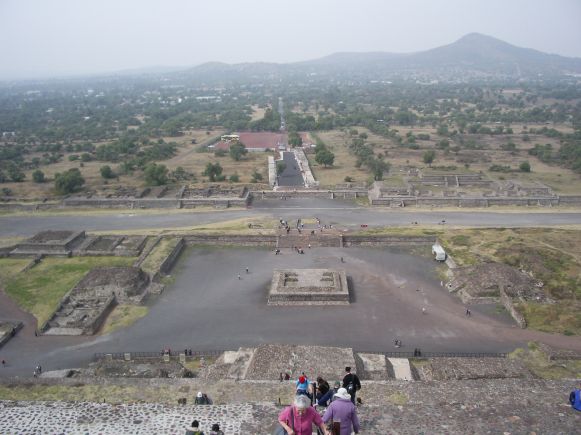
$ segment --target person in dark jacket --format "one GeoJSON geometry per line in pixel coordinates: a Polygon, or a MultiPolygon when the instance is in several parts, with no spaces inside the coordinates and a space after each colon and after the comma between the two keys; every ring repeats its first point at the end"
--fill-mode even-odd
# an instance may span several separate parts
{"type": "Polygon", "coordinates": [[[188,435],[204,435],[204,432],[200,430],[199,429],[199,423],[197,420],[193,420],[190,427],[186,428],[186,430],[185,434],[188,435]]]}
{"type": "Polygon", "coordinates": [[[316,399],[318,400],[327,393],[330,389],[329,383],[321,377],[319,375],[316,380],[317,385],[316,386],[316,399]]]}
{"type": "Polygon", "coordinates": [[[326,407],[334,400],[334,396],[338,391],[341,387],[341,382],[339,381],[335,381],[333,389],[331,389],[317,400],[317,405],[320,406],[326,407]]]}
{"type": "Polygon", "coordinates": [[[346,389],[349,394],[350,394],[352,403],[355,404],[356,392],[361,389],[361,384],[359,379],[357,375],[351,373],[351,367],[345,367],[346,374],[343,379],[342,387],[346,389]]]}

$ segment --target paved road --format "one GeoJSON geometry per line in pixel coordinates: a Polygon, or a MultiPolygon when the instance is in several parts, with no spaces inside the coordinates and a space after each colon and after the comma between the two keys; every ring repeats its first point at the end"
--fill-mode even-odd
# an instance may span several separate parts
{"type": "Polygon", "coordinates": [[[302,175],[300,171],[299,166],[294,153],[290,152],[283,152],[283,160],[286,165],[285,169],[282,174],[278,176],[278,186],[289,186],[304,187],[304,181],[302,175]]]}
{"type": "Polygon", "coordinates": [[[267,216],[277,219],[281,218],[291,221],[297,218],[316,216],[324,222],[348,228],[359,228],[362,223],[371,226],[406,226],[415,221],[420,224],[433,225],[445,220],[448,225],[462,226],[509,227],[577,225],[581,224],[581,212],[525,212],[520,213],[475,211],[441,211],[437,209],[399,210],[360,207],[349,201],[317,199],[289,199],[282,202],[279,198],[270,200],[255,200],[250,210],[230,210],[211,212],[191,212],[160,214],[146,214],[126,212],[91,216],[33,216],[10,216],[0,217],[0,237],[30,236],[42,230],[84,230],[91,231],[157,229],[165,228],[169,229],[256,216],[267,216]]]}

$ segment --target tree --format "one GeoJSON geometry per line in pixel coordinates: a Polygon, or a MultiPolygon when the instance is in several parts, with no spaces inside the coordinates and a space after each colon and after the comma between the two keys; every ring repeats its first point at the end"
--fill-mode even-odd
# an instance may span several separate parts
{"type": "Polygon", "coordinates": [[[426,150],[423,155],[423,162],[426,163],[430,168],[436,156],[436,154],[434,150],[426,150]]]}
{"type": "Polygon", "coordinates": [[[113,171],[110,166],[106,165],[100,168],[100,172],[101,176],[105,179],[111,179],[116,177],[116,175],[113,171]]]}
{"type": "Polygon", "coordinates": [[[384,160],[376,159],[372,159],[367,164],[372,171],[374,176],[374,180],[379,181],[383,179],[384,173],[389,171],[390,167],[390,163],[384,160]]]}
{"type": "Polygon", "coordinates": [[[276,166],[277,174],[282,174],[286,168],[286,163],[283,161],[277,161],[276,166]]]}
{"type": "Polygon", "coordinates": [[[158,165],[154,163],[150,163],[145,166],[144,172],[146,184],[151,185],[163,185],[167,183],[167,178],[168,170],[166,166],[162,164],[158,165]]]}
{"type": "Polygon", "coordinates": [[[80,170],[76,168],[73,168],[63,173],[59,173],[55,174],[55,187],[56,191],[60,194],[69,194],[74,192],[78,190],[85,182],[85,181],[81,174],[80,170]]]}
{"type": "Polygon", "coordinates": [[[238,174],[234,174],[229,177],[229,181],[233,183],[236,183],[240,181],[240,178],[238,174]]]}
{"type": "Polygon", "coordinates": [[[243,156],[247,154],[247,150],[244,144],[240,142],[237,142],[230,145],[230,149],[229,152],[232,159],[236,161],[240,161],[243,156]]]}
{"type": "Polygon", "coordinates": [[[8,170],[8,174],[11,180],[15,182],[22,182],[25,178],[25,174],[16,166],[11,166],[8,170]]]}
{"type": "Polygon", "coordinates": [[[223,169],[219,163],[218,162],[214,163],[208,162],[205,169],[202,175],[209,177],[209,182],[213,182],[220,178],[222,173],[223,169]]]}
{"type": "Polygon", "coordinates": [[[288,135],[288,140],[289,144],[293,147],[300,146],[302,146],[302,139],[300,135],[295,131],[291,131],[288,135]]]}
{"type": "Polygon", "coordinates": [[[332,152],[326,149],[321,149],[316,153],[315,158],[316,162],[325,166],[325,167],[333,165],[335,156],[332,152]]]}
{"type": "Polygon", "coordinates": [[[33,181],[36,183],[43,183],[45,180],[45,175],[42,171],[37,169],[32,174],[33,181]]]}
{"type": "Polygon", "coordinates": [[[531,172],[531,166],[529,162],[527,161],[523,161],[519,166],[520,171],[523,172],[531,172]]]}

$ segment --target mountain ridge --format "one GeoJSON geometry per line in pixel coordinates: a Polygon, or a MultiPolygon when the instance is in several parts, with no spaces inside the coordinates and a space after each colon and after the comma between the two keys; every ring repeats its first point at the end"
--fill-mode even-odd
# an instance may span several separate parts
{"type": "Polygon", "coordinates": [[[546,53],[530,48],[519,47],[494,37],[473,32],[465,35],[449,44],[422,51],[407,53],[396,53],[379,51],[365,52],[338,52],[315,59],[289,63],[262,62],[229,64],[212,62],[202,64],[188,70],[195,75],[202,72],[210,72],[214,74],[249,74],[254,75],[295,73],[319,73],[327,74],[344,72],[349,73],[373,73],[378,74],[411,72],[431,75],[461,73],[489,76],[497,75],[519,77],[546,75],[562,75],[570,73],[581,74],[581,58],[568,57],[546,53]]]}

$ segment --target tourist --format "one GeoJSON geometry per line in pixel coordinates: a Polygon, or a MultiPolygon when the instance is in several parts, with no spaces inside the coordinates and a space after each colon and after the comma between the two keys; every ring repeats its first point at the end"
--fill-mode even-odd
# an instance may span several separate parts
{"type": "Polygon", "coordinates": [[[212,426],[210,433],[210,435],[224,435],[224,432],[220,430],[220,427],[218,423],[214,423],[212,426]]]}
{"type": "Polygon", "coordinates": [[[335,397],[334,396],[338,391],[341,387],[341,382],[339,381],[335,381],[333,389],[328,390],[326,393],[317,400],[317,405],[321,406],[326,407],[333,401],[335,397]]]}
{"type": "Polygon", "coordinates": [[[581,384],[580,382],[580,387],[575,389],[574,391],[570,393],[569,400],[574,410],[581,411],[581,384]]]}
{"type": "Polygon", "coordinates": [[[330,389],[329,383],[321,377],[319,375],[316,380],[316,394],[315,396],[317,400],[318,400],[327,393],[330,389]]]}
{"type": "Polygon", "coordinates": [[[246,274],[249,274],[249,268],[247,267],[244,269],[246,270],[246,274]]]}
{"type": "Polygon", "coordinates": [[[310,399],[311,395],[309,393],[309,382],[308,377],[304,375],[304,373],[300,376],[296,382],[296,394],[299,395],[305,395],[309,397],[310,399]]]}
{"type": "Polygon", "coordinates": [[[4,368],[6,366],[6,362],[3,358],[1,362],[1,363],[4,368]]]}
{"type": "Polygon", "coordinates": [[[465,315],[468,317],[471,317],[471,310],[467,308],[466,311],[465,315]]]}
{"type": "Polygon", "coordinates": [[[356,392],[361,389],[361,384],[359,379],[357,375],[351,373],[351,367],[347,366],[345,370],[347,374],[344,376],[343,381],[342,387],[346,389],[349,394],[350,394],[352,403],[355,403],[356,392]]]}
{"type": "Polygon", "coordinates": [[[350,401],[351,397],[345,388],[340,388],[334,397],[336,398],[325,411],[323,418],[324,423],[340,422],[340,435],[350,435],[352,432],[352,428],[356,434],[359,433],[360,427],[356,406],[350,401]]]}
{"type": "MultiPolygon", "coordinates": [[[[316,425],[324,435],[331,435],[325,426],[321,417],[314,408],[310,406],[310,401],[305,395],[297,395],[294,400],[294,404],[284,409],[279,415],[278,420],[281,427],[290,435],[312,435],[312,424],[316,425]]],[[[278,431],[274,433],[284,433],[278,431]]]]}
{"type": "Polygon", "coordinates": [[[285,372],[284,376],[284,380],[287,381],[291,380],[290,379],[290,374],[287,372],[285,372]]]}
{"type": "Polygon", "coordinates": [[[199,423],[197,420],[193,420],[190,427],[187,427],[186,430],[185,435],[204,435],[204,432],[199,429],[199,423]]]}
{"type": "Polygon", "coordinates": [[[241,280],[241,276],[242,275],[238,274],[238,280],[241,280]]]}
{"type": "Polygon", "coordinates": [[[212,400],[206,394],[199,391],[196,396],[194,403],[196,405],[210,405],[212,404],[212,400]]]}

